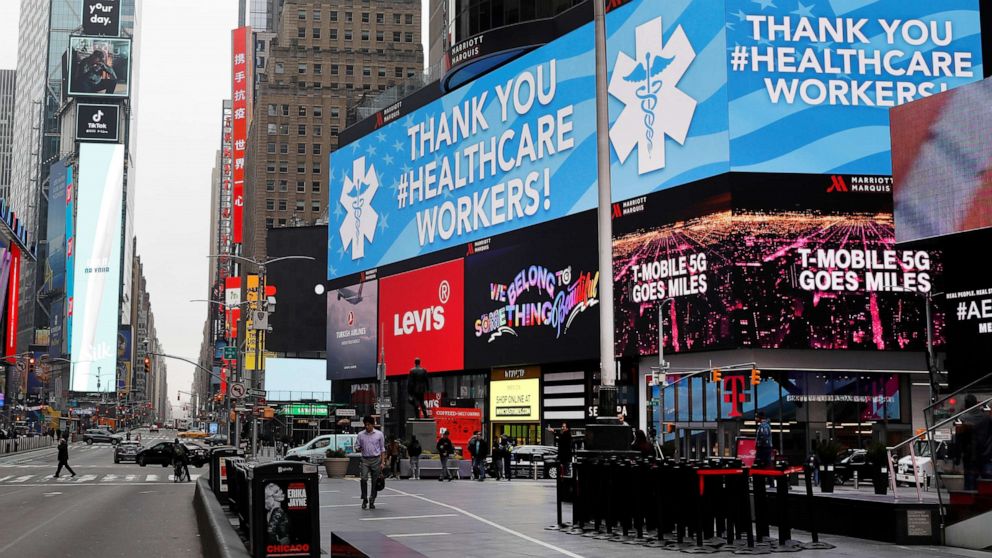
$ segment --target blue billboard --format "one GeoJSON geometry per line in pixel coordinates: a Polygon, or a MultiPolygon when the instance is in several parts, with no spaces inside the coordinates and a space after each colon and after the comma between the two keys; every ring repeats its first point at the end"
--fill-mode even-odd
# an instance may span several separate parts
{"type": "Polygon", "coordinates": [[[66,190],[69,168],[63,160],[50,165],[48,214],[47,223],[48,254],[46,268],[44,291],[52,293],[60,293],[51,301],[50,312],[50,324],[49,355],[54,358],[62,357],[64,350],[63,343],[66,277],[66,190]]]}
{"type": "Polygon", "coordinates": [[[76,193],[77,213],[75,241],[75,292],[73,307],[70,390],[78,392],[112,392],[116,389],[119,299],[120,291],[124,145],[81,143],[80,148],[78,185],[76,193]]]}
{"type": "MultiPolygon", "coordinates": [[[[758,0],[631,0],[609,11],[606,22],[612,192],[615,202],[731,171],[793,173],[891,174],[888,109],[896,105],[982,78],[978,0],[758,0]]],[[[331,153],[328,279],[332,279],[595,208],[597,181],[593,27],[590,23],[403,117],[394,106],[380,113],[381,129],[331,153]]]]}
{"type": "Polygon", "coordinates": [[[978,0],[726,0],[732,168],[736,171],[891,175],[889,108],[983,78],[978,0]]]}

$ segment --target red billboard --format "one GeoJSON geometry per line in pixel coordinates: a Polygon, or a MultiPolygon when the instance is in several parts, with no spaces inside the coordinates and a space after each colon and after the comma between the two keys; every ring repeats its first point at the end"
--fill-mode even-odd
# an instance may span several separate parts
{"type": "Polygon", "coordinates": [[[468,441],[472,436],[474,432],[482,430],[482,409],[474,408],[459,408],[435,407],[432,412],[436,425],[436,437],[440,439],[442,429],[447,429],[450,438],[453,445],[464,450],[467,446],[468,441]]]}
{"type": "Polygon", "coordinates": [[[233,185],[233,204],[232,235],[234,244],[241,244],[243,239],[243,220],[245,165],[246,146],[252,111],[252,98],[253,68],[252,57],[253,49],[249,49],[253,44],[251,27],[246,26],[232,30],[232,69],[233,167],[232,171],[233,185]]]}
{"type": "Polygon", "coordinates": [[[393,276],[380,279],[379,305],[380,353],[384,348],[388,376],[394,376],[406,374],[416,358],[420,357],[422,366],[431,372],[458,370],[463,369],[463,351],[464,347],[463,328],[464,314],[463,259],[453,261],[393,276]]]}
{"type": "Polygon", "coordinates": [[[14,242],[10,242],[10,247],[11,261],[10,259],[9,292],[7,314],[7,327],[5,349],[5,355],[15,355],[17,352],[17,336],[18,326],[20,267],[20,261],[21,257],[19,248],[14,242]]]}

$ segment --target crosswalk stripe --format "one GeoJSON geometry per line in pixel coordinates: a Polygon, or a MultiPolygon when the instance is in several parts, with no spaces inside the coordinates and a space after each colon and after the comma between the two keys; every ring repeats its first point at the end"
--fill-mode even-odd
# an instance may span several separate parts
{"type": "Polygon", "coordinates": [[[146,476],[146,482],[150,482],[157,481],[159,480],[159,476],[155,474],[150,474],[146,476]]]}
{"type": "Polygon", "coordinates": [[[126,481],[130,482],[135,480],[137,476],[132,474],[130,475],[126,475],[125,480],[126,481]]]}
{"type": "Polygon", "coordinates": [[[26,476],[22,476],[10,481],[12,483],[21,483],[26,481],[34,476],[35,475],[24,475],[26,476]]]}
{"type": "Polygon", "coordinates": [[[14,477],[11,475],[6,475],[8,476],[0,477],[0,482],[3,482],[9,479],[14,477]]]}
{"type": "Polygon", "coordinates": [[[88,482],[89,481],[97,479],[97,475],[93,475],[87,474],[89,475],[83,475],[74,481],[78,483],[88,482]]]}
{"type": "Polygon", "coordinates": [[[103,477],[102,482],[111,482],[117,480],[119,477],[116,475],[112,474],[108,474],[103,477]]]}

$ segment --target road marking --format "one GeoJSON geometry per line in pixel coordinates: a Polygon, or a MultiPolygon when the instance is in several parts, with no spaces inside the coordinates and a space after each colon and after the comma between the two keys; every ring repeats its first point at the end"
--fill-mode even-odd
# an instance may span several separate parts
{"type": "MultiPolygon", "coordinates": [[[[19,487],[68,487],[72,486],[81,487],[96,487],[119,486],[166,486],[175,485],[192,487],[196,486],[191,483],[168,483],[160,482],[152,483],[142,482],[130,483],[119,482],[115,483],[85,483],[81,484],[75,483],[30,483],[18,484],[19,487]]],[[[6,491],[5,495],[11,494],[6,491]]]]}
{"type": "Polygon", "coordinates": [[[572,558],[583,558],[582,556],[561,548],[539,540],[471,513],[455,506],[434,500],[422,496],[418,496],[390,487],[386,489],[402,494],[416,498],[429,503],[453,510],[502,531],[572,558]]]}
{"type": "Polygon", "coordinates": [[[369,518],[361,518],[360,521],[375,521],[396,520],[419,519],[449,517],[456,517],[458,514],[430,514],[426,515],[404,516],[377,517],[369,518]]]}
{"type": "Polygon", "coordinates": [[[338,493],[341,491],[339,490],[327,490],[325,491],[323,490],[318,492],[323,493],[338,493]]]}
{"type": "Polygon", "coordinates": [[[97,479],[97,475],[83,475],[74,481],[74,482],[78,483],[82,483],[97,479]]]}
{"type": "Polygon", "coordinates": [[[150,474],[146,476],[146,482],[149,482],[158,481],[159,477],[159,476],[154,474],[150,474]]]}
{"type": "Polygon", "coordinates": [[[451,534],[449,533],[437,532],[439,533],[415,533],[399,534],[395,534],[387,535],[387,537],[392,538],[414,537],[431,536],[446,536],[451,534]]]}
{"type": "Polygon", "coordinates": [[[75,506],[69,505],[53,515],[43,522],[37,525],[3,547],[0,547],[0,554],[2,554],[12,547],[16,545],[20,542],[57,519],[62,515],[70,511],[74,511],[80,506],[85,504],[85,500],[76,504],[75,506]]]}
{"type": "MultiPolygon", "coordinates": [[[[379,494],[376,499],[381,498],[391,498],[395,497],[416,496],[421,496],[424,494],[411,494],[407,495],[405,494],[387,495],[379,494]]],[[[356,499],[361,499],[361,496],[354,496],[351,498],[356,499]]]]}
{"type": "Polygon", "coordinates": [[[138,475],[131,474],[130,475],[126,475],[125,480],[126,481],[131,482],[135,480],[137,476],[138,475]]]}
{"type": "Polygon", "coordinates": [[[329,508],[350,507],[357,507],[362,505],[360,504],[336,504],[332,505],[321,505],[320,508],[329,508]]]}
{"type": "Polygon", "coordinates": [[[7,475],[9,476],[0,477],[0,482],[3,482],[9,479],[14,477],[11,475],[7,475]]]}
{"type": "Polygon", "coordinates": [[[10,481],[12,483],[22,483],[32,478],[35,475],[27,475],[16,478],[10,481]]]}
{"type": "Polygon", "coordinates": [[[44,496],[50,496],[61,495],[64,493],[60,492],[46,492],[48,493],[43,493],[44,496]]]}

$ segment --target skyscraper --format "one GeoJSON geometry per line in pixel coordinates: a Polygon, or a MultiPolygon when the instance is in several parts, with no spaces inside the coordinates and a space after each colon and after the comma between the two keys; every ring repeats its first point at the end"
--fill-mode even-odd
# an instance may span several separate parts
{"type": "Polygon", "coordinates": [[[11,173],[13,138],[14,113],[16,78],[16,70],[0,70],[0,198],[8,199],[11,181],[11,173]]]}

